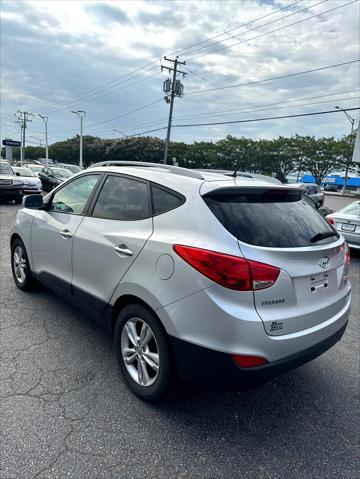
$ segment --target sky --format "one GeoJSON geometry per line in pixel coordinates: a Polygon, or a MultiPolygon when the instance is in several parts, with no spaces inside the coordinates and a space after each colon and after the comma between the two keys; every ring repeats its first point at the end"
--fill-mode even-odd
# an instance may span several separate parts
{"type": "MultiPolygon", "coordinates": [[[[105,138],[115,138],[166,127],[170,106],[164,101],[163,84],[170,74],[161,65],[173,66],[164,60],[165,55],[187,63],[178,67],[188,75],[178,77],[184,85],[184,97],[175,99],[173,125],[245,120],[332,110],[336,105],[342,108],[359,107],[360,67],[358,62],[274,80],[269,79],[360,59],[359,1],[343,0],[169,0],[165,1],[87,0],[0,0],[1,31],[1,138],[20,139],[20,129],[15,116],[17,111],[27,111],[35,115],[26,130],[27,144],[35,145],[44,140],[44,124],[37,114],[48,115],[49,143],[71,138],[79,132],[79,118],[70,111],[85,110],[84,133],[105,138]]],[[[250,137],[254,139],[296,135],[333,136],[338,138],[350,132],[350,123],[343,112],[324,115],[206,126],[173,127],[170,139],[190,143],[197,141],[216,141],[229,135],[250,137]]],[[[166,129],[145,134],[165,138],[166,129]]],[[[350,115],[359,118],[359,111],[350,111],[350,115]]]]}

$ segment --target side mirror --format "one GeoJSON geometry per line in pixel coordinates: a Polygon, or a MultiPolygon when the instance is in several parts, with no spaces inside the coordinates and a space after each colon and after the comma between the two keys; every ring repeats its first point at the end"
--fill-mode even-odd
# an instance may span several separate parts
{"type": "Polygon", "coordinates": [[[29,195],[24,197],[23,202],[23,206],[26,208],[35,209],[39,209],[43,207],[43,199],[42,195],[38,194],[33,194],[35,195],[29,195]]]}
{"type": "Polygon", "coordinates": [[[17,176],[20,176],[20,172],[15,172],[16,177],[17,176]]]}

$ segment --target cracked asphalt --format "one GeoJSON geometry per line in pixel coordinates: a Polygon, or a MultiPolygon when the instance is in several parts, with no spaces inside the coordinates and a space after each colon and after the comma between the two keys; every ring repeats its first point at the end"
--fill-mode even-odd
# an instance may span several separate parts
{"type": "Polygon", "coordinates": [[[44,287],[33,293],[23,293],[16,288],[11,276],[8,234],[17,206],[3,203],[0,207],[0,294],[1,298],[0,381],[0,479],[71,478],[77,479],[154,478],[241,478],[273,479],[288,478],[358,478],[360,458],[359,433],[359,284],[360,256],[352,256],[353,308],[348,328],[341,342],[322,356],[302,367],[279,377],[260,389],[237,393],[226,393],[178,384],[162,404],[155,406],[140,401],[129,392],[120,378],[113,352],[111,336],[92,323],[79,311],[44,287]]]}

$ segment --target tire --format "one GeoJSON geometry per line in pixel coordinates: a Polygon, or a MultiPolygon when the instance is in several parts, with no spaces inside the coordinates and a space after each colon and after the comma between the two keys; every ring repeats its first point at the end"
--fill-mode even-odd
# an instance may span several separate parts
{"type": "Polygon", "coordinates": [[[21,204],[22,202],[23,197],[21,196],[15,198],[15,203],[17,204],[21,204]]]}
{"type": "Polygon", "coordinates": [[[137,304],[132,304],[125,307],[119,314],[116,322],[114,334],[114,346],[115,352],[123,378],[131,391],[143,400],[153,402],[158,401],[169,390],[171,381],[171,356],[165,333],[156,316],[144,306],[137,304]]]}
{"type": "Polygon", "coordinates": [[[36,281],[32,275],[30,269],[29,262],[26,250],[24,244],[18,237],[13,243],[11,249],[11,264],[13,276],[16,286],[20,289],[24,291],[29,291],[33,289],[36,285],[36,281]],[[19,260],[15,259],[17,254],[18,259],[19,260]],[[20,272],[21,269],[22,275],[20,272]]]}

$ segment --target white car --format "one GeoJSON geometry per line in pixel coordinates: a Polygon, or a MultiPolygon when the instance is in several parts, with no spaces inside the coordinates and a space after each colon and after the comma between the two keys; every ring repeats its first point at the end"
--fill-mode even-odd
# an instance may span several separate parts
{"type": "Polygon", "coordinates": [[[360,201],[356,200],[342,209],[336,212],[326,216],[328,223],[334,226],[344,237],[351,248],[360,250],[360,201]]]}
{"type": "Polygon", "coordinates": [[[29,168],[25,167],[13,167],[13,169],[19,176],[23,183],[23,191],[24,195],[31,194],[40,194],[42,191],[42,185],[41,181],[37,175],[37,174],[32,172],[29,168]]]}
{"type": "Polygon", "coordinates": [[[107,162],[96,165],[63,182],[43,199],[40,195],[26,196],[23,208],[17,214],[11,237],[11,258],[14,281],[19,289],[28,289],[38,280],[51,287],[114,333],[115,352],[125,381],[134,393],[146,400],[156,400],[168,389],[174,372],[179,378],[229,389],[238,389],[263,383],[278,373],[301,365],[326,351],[341,338],[347,325],[351,299],[351,286],[348,278],[349,252],[343,237],[313,208],[302,200],[299,188],[246,177],[234,177],[151,163],[107,162]]]}

